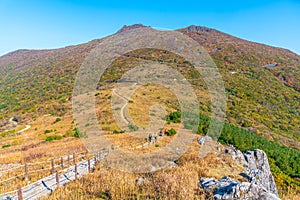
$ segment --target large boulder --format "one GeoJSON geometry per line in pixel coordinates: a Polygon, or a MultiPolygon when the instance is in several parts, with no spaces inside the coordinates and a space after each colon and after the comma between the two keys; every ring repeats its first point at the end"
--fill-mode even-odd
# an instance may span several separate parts
{"type": "Polygon", "coordinates": [[[248,180],[248,182],[240,182],[236,180],[232,179],[228,177],[224,177],[219,180],[212,178],[200,178],[200,186],[207,191],[211,192],[213,190],[214,195],[214,199],[267,199],[278,199],[278,193],[274,179],[270,169],[267,156],[264,151],[257,149],[253,151],[248,151],[244,154],[237,149],[231,146],[230,148],[225,148],[225,153],[230,154],[235,161],[239,164],[245,167],[244,173],[240,174],[248,180]]]}
{"type": "Polygon", "coordinates": [[[249,182],[254,183],[259,186],[261,186],[265,188],[272,193],[278,196],[278,193],[274,179],[274,178],[270,170],[270,166],[269,165],[267,156],[264,151],[257,149],[253,151],[248,151],[244,154],[242,154],[240,150],[236,149],[232,146],[231,149],[225,149],[225,153],[226,153],[230,154],[235,161],[239,164],[241,164],[246,167],[243,174],[241,175],[248,179],[249,182]]]}
{"type": "Polygon", "coordinates": [[[250,182],[263,187],[265,188],[272,193],[278,196],[278,191],[275,183],[274,178],[270,170],[270,166],[269,165],[267,156],[264,151],[256,149],[253,151],[247,151],[244,155],[247,166],[245,170],[245,174],[247,174],[250,182]]]}

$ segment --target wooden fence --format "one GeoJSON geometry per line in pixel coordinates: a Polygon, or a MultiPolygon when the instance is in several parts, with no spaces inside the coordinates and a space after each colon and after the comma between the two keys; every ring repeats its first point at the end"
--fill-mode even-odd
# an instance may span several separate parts
{"type": "Polygon", "coordinates": [[[43,196],[49,195],[55,189],[64,185],[70,181],[75,180],[80,177],[89,173],[93,170],[96,164],[99,160],[103,158],[103,154],[98,153],[92,156],[88,156],[88,154],[77,154],[70,155],[63,157],[48,160],[43,162],[27,163],[18,166],[10,169],[0,171],[3,177],[4,173],[13,174],[12,172],[20,172],[20,174],[12,176],[0,181],[0,184],[8,183],[14,179],[22,177],[24,181],[28,182],[30,178],[31,174],[40,172],[45,171],[49,171],[50,175],[43,178],[33,183],[27,185],[23,187],[19,186],[16,187],[16,190],[0,194],[0,200],[29,200],[37,199],[43,196]],[[42,166],[43,167],[40,169],[31,167],[36,165],[42,166]],[[45,164],[49,166],[45,168],[45,164]],[[29,170],[30,166],[33,170],[29,170]]]}

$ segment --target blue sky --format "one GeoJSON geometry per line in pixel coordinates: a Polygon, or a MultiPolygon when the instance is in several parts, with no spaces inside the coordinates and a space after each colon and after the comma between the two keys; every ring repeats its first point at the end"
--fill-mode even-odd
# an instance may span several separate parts
{"type": "Polygon", "coordinates": [[[155,1],[142,0],[136,1],[130,0],[124,1],[66,0],[0,0],[0,55],[19,49],[36,49],[55,48],[82,43],[114,33],[124,25],[139,23],[150,26],[171,29],[175,29],[185,27],[193,24],[210,27],[249,40],[286,48],[300,54],[300,0],[259,0],[245,1],[241,0],[237,1],[233,0],[221,1],[217,0],[209,1],[155,1]]]}

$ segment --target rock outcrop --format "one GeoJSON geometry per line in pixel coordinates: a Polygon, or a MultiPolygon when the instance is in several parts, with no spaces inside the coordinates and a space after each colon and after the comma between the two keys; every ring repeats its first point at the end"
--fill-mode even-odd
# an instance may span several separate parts
{"type": "Polygon", "coordinates": [[[264,151],[256,149],[253,151],[248,151],[244,154],[240,151],[233,147],[229,148],[225,148],[225,153],[230,154],[235,161],[239,164],[245,167],[244,171],[241,175],[249,181],[247,182],[242,182],[232,179],[228,177],[224,177],[219,180],[212,178],[200,178],[200,186],[207,191],[211,192],[213,190],[214,195],[214,199],[274,199],[274,200],[278,199],[278,192],[275,183],[274,178],[270,170],[267,156],[264,151]]]}
{"type": "Polygon", "coordinates": [[[205,141],[209,140],[210,141],[214,140],[209,136],[204,136],[199,138],[198,137],[198,142],[201,146],[202,145],[206,142],[205,141]]]}
{"type": "Polygon", "coordinates": [[[213,189],[214,196],[212,197],[216,200],[223,200],[228,199],[233,200],[231,199],[252,200],[279,200],[279,198],[274,194],[270,192],[266,189],[257,185],[254,183],[244,182],[240,182],[236,180],[232,179],[228,177],[224,177],[219,180],[217,180],[213,178],[201,178],[200,181],[200,186],[210,193],[213,189]]]}
{"type": "Polygon", "coordinates": [[[192,25],[188,27],[187,28],[187,33],[194,32],[211,32],[213,29],[201,26],[198,26],[192,25]]]}

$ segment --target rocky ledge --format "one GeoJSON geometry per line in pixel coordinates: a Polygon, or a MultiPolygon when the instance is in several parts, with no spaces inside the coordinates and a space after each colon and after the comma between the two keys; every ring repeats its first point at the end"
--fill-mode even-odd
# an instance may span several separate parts
{"type": "MultiPolygon", "coordinates": [[[[274,179],[270,169],[267,156],[264,151],[257,149],[253,151],[248,151],[244,154],[239,150],[231,146],[224,149],[225,153],[230,154],[233,159],[240,165],[245,166],[244,172],[240,174],[242,176],[247,179],[247,182],[241,182],[237,180],[233,179],[229,177],[224,177],[218,180],[211,178],[201,178],[199,186],[209,193],[213,193],[213,197],[215,200],[230,199],[241,199],[248,200],[252,199],[269,200],[279,200],[278,193],[274,179]]],[[[199,143],[204,143],[205,140],[210,140],[207,138],[203,139],[204,141],[198,140],[199,143]]]]}
{"type": "Polygon", "coordinates": [[[218,200],[226,200],[224,199],[231,200],[235,199],[248,200],[279,200],[279,198],[274,194],[270,192],[265,188],[257,185],[258,184],[247,182],[240,182],[236,180],[232,179],[228,177],[224,177],[219,180],[217,180],[213,178],[201,178],[200,181],[200,186],[206,190],[208,192],[213,192],[213,199],[218,200]]]}

